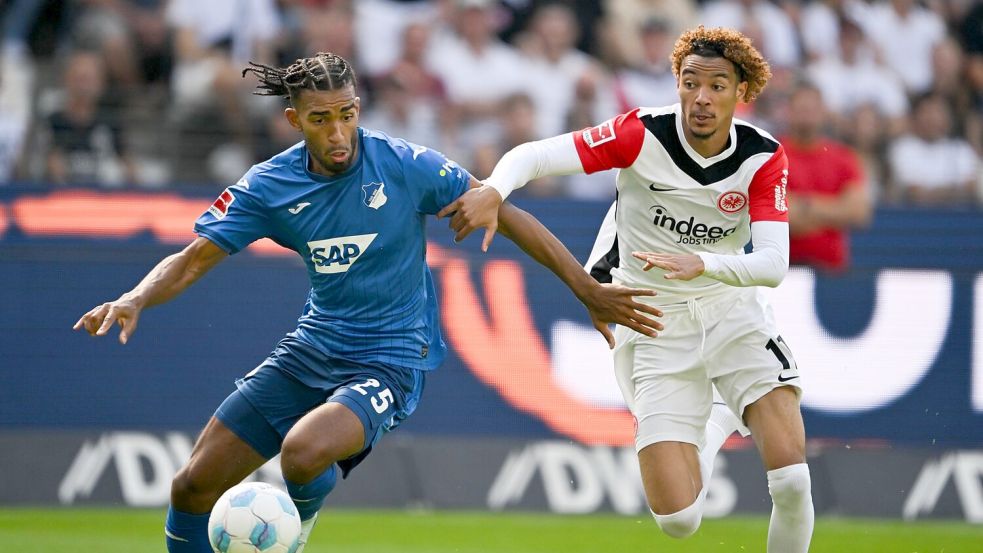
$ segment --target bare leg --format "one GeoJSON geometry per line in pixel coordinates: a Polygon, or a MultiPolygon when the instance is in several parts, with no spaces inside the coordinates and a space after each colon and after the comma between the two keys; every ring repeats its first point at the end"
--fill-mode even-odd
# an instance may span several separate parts
{"type": "Polygon", "coordinates": [[[798,398],[793,389],[785,386],[773,390],[745,409],[745,420],[750,428],[763,462],[768,472],[769,491],[773,500],[773,506],[768,539],[768,551],[772,553],[804,553],[808,551],[814,524],[814,511],[811,495],[811,482],[805,454],[805,436],[798,398]]]}
{"type": "Polygon", "coordinates": [[[705,497],[701,475],[697,448],[694,444],[671,441],[653,443],[639,451],[639,460],[644,488],[649,506],[658,525],[669,536],[680,538],[687,537],[697,530],[702,518],[703,501],[705,497]]]}
{"type": "Polygon", "coordinates": [[[349,458],[362,450],[365,432],[361,420],[346,406],[336,402],[328,402],[313,410],[299,420],[289,432],[284,440],[281,455],[281,466],[284,477],[289,481],[299,484],[306,484],[321,474],[337,461],[349,458]]]}
{"type": "Polygon", "coordinates": [[[212,416],[199,438],[194,447],[189,461],[176,475],[172,483],[171,500],[173,508],[189,513],[208,513],[219,496],[264,464],[267,460],[225,426],[221,421],[212,416]]]}
{"type": "Polygon", "coordinates": [[[232,432],[216,418],[212,417],[197,441],[188,462],[173,479],[171,490],[171,503],[165,525],[166,546],[170,553],[209,553],[211,549],[207,535],[207,524],[209,513],[220,495],[247,476],[267,460],[232,432]]]}

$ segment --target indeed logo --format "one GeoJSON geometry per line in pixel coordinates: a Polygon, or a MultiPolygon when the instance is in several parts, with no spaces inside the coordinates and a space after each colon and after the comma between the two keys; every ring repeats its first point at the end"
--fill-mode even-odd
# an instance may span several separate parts
{"type": "Polygon", "coordinates": [[[315,266],[316,273],[335,273],[346,272],[369,246],[377,235],[377,233],[342,237],[309,242],[308,245],[311,252],[311,259],[315,266]]]}
{"type": "Polygon", "coordinates": [[[703,223],[695,222],[695,218],[691,216],[687,219],[677,219],[669,215],[663,206],[656,205],[649,208],[654,211],[653,224],[681,235],[675,243],[686,244],[712,244],[730,235],[736,230],[737,226],[727,229],[717,226],[710,226],[703,223]]]}

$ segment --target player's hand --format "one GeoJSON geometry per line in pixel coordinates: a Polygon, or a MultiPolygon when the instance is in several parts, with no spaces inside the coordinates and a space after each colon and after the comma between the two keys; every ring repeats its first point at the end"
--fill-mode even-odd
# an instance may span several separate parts
{"type": "Polygon", "coordinates": [[[642,270],[648,271],[655,266],[667,271],[663,278],[681,280],[690,280],[703,274],[705,267],[701,258],[694,254],[671,254],[647,252],[632,252],[633,257],[646,262],[642,270]]]}
{"type": "Polygon", "coordinates": [[[656,337],[664,328],[663,324],[651,317],[660,317],[664,314],[658,308],[636,301],[635,296],[654,296],[656,292],[649,289],[640,289],[612,284],[600,284],[594,288],[590,294],[581,298],[587,308],[594,327],[604,336],[611,350],[615,347],[615,340],[609,324],[618,324],[650,337],[656,337]]]}
{"type": "Polygon", "coordinates": [[[438,218],[452,215],[448,226],[456,232],[455,242],[460,242],[473,231],[482,227],[486,229],[482,243],[482,251],[486,253],[498,228],[498,210],[504,200],[497,190],[487,185],[483,185],[476,188],[472,188],[437,213],[438,218]]]}
{"type": "Polygon", "coordinates": [[[131,300],[122,298],[115,301],[105,303],[94,308],[81,317],[73,326],[73,330],[85,329],[92,336],[104,336],[112,327],[114,322],[119,324],[121,328],[119,339],[120,343],[126,344],[129,338],[136,330],[141,309],[131,300]]]}

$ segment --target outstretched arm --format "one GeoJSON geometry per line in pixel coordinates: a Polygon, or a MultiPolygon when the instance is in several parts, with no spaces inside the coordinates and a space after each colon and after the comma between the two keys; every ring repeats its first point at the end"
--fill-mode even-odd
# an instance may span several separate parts
{"type": "Polygon", "coordinates": [[[576,149],[574,140],[569,133],[551,138],[522,144],[507,152],[496,165],[491,176],[445,207],[438,213],[438,217],[451,216],[450,227],[457,232],[455,240],[459,241],[478,228],[486,228],[481,250],[487,251],[498,225],[498,209],[510,192],[540,177],[572,174],[584,171],[576,149]]]}
{"type": "Polygon", "coordinates": [[[608,327],[611,323],[626,326],[640,333],[654,337],[664,326],[651,317],[662,317],[662,312],[656,308],[636,301],[634,296],[652,296],[656,292],[645,289],[635,289],[617,285],[600,284],[589,275],[560,241],[534,217],[509,203],[504,203],[498,213],[498,229],[534,259],[549,269],[561,279],[587,308],[594,326],[605,338],[612,349],[615,345],[613,335],[608,327]]]}
{"type": "Polygon", "coordinates": [[[226,252],[207,239],[200,236],[183,250],[165,258],[146,275],[136,287],[120,296],[117,300],[99,305],[83,315],[73,327],[74,331],[83,328],[92,336],[104,336],[116,321],[122,328],[119,337],[120,342],[125,344],[130,336],[135,332],[141,311],[145,308],[166,302],[177,296],[227,256],[226,252]]]}

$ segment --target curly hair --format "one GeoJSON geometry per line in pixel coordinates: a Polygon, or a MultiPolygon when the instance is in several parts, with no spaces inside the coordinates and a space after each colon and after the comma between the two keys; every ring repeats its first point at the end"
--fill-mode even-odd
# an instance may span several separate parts
{"type": "Polygon", "coordinates": [[[697,28],[684,32],[676,42],[670,57],[673,75],[678,79],[683,61],[688,55],[696,55],[706,57],[721,57],[733,63],[737,70],[738,82],[746,81],[748,85],[743,100],[750,104],[763,90],[772,74],[768,63],[752,44],[750,39],[737,31],[725,28],[716,28],[708,29],[701,25],[697,28]]]}
{"type": "Polygon", "coordinates": [[[249,66],[242,70],[243,77],[252,72],[259,80],[255,94],[265,96],[282,96],[292,100],[303,90],[333,90],[347,86],[356,87],[357,79],[351,65],[342,57],[332,53],[320,52],[311,57],[298,59],[292,64],[284,68],[249,62],[249,66]]]}

